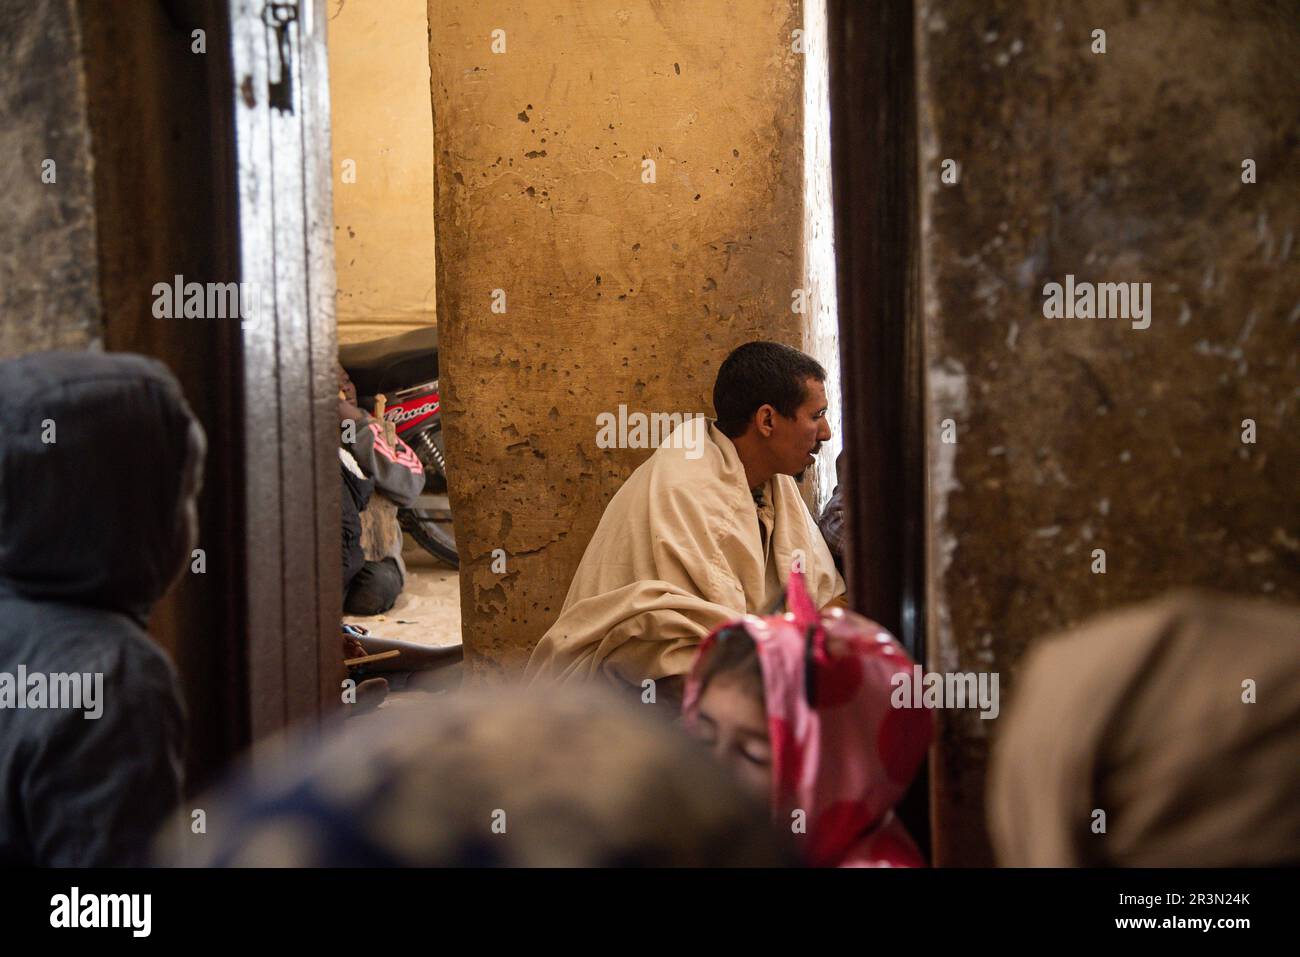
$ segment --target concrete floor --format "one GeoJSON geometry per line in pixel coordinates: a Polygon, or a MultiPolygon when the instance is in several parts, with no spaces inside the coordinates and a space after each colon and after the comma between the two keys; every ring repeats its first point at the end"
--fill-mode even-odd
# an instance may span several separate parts
{"type": "Polygon", "coordinates": [[[461,621],[458,573],[416,546],[407,535],[403,558],[408,572],[404,589],[393,608],[381,616],[344,616],[344,622],[365,627],[374,636],[441,646],[461,644],[461,621]]]}
{"type": "MultiPolygon", "coordinates": [[[[403,557],[407,570],[405,586],[393,608],[381,616],[344,616],[345,622],[362,626],[374,636],[441,646],[459,645],[461,641],[461,622],[458,573],[426,553],[407,537],[403,557]]],[[[457,663],[433,672],[423,672],[411,681],[420,687],[408,687],[408,679],[403,676],[389,675],[390,691],[379,710],[419,706],[430,699],[428,694],[439,694],[459,687],[464,665],[457,663]]]]}

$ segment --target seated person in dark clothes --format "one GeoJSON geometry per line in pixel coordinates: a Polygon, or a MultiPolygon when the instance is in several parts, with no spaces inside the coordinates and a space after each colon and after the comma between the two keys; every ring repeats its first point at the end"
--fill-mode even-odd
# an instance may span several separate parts
{"type": "Polygon", "coordinates": [[[385,433],[384,424],[356,406],[356,390],[340,365],[338,372],[340,384],[339,412],[342,430],[340,455],[344,471],[344,608],[350,615],[379,615],[393,606],[404,584],[405,569],[401,557],[402,533],[396,518],[396,508],[411,506],[424,488],[424,470],[415,453],[402,441],[385,433]],[[356,528],[350,524],[355,510],[356,528]]]}
{"type": "Polygon", "coordinates": [[[196,507],[205,450],[204,436],[171,374],[158,361],[127,354],[50,352],[0,362],[0,690],[0,866],[130,866],[145,863],[155,831],[180,801],[184,728],[181,694],[171,663],[144,631],[151,608],[186,567],[199,534],[196,507]]]}
{"type": "MultiPolygon", "coordinates": [[[[385,435],[382,423],[355,406],[356,390],[340,365],[338,369],[340,388],[339,408],[342,442],[339,451],[343,483],[342,504],[344,610],[351,615],[378,615],[392,608],[404,584],[405,569],[401,559],[402,533],[396,518],[396,506],[410,506],[424,488],[424,471],[413,451],[397,438],[385,435]]],[[[404,673],[441,669],[462,660],[461,646],[436,646],[366,635],[354,639],[367,655],[396,650],[399,656],[367,664],[358,677],[383,674],[400,681],[402,686],[440,690],[439,678],[412,681],[404,673]]],[[[371,707],[381,700],[388,684],[363,681],[358,687],[357,704],[362,704],[363,691],[369,693],[371,707]]]]}
{"type": "Polygon", "coordinates": [[[373,493],[374,483],[366,477],[353,457],[341,448],[340,453],[340,466],[343,484],[341,499],[342,517],[342,562],[343,590],[346,605],[351,586],[364,566],[365,559],[361,543],[361,514],[366,508],[373,493]]]}
{"type": "Polygon", "coordinates": [[[831,497],[826,504],[817,522],[836,565],[840,572],[844,572],[845,537],[847,532],[847,518],[845,512],[846,475],[847,463],[843,450],[836,459],[837,484],[831,497]]]}

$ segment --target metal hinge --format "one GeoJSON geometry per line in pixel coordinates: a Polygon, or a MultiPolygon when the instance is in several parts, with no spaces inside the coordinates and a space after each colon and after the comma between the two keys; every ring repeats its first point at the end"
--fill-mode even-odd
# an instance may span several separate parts
{"type": "Polygon", "coordinates": [[[291,25],[299,21],[299,3],[267,3],[263,11],[263,23],[275,33],[275,45],[278,55],[278,73],[271,76],[268,83],[268,100],[270,106],[282,112],[293,113],[293,89],[292,84],[293,68],[289,30],[291,25]]]}

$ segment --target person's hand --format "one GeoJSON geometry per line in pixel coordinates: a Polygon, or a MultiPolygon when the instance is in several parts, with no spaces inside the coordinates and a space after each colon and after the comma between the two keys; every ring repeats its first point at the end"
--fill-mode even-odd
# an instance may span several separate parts
{"type": "Polygon", "coordinates": [[[363,645],[358,638],[345,633],[343,636],[343,656],[344,660],[366,656],[368,653],[363,645]]]}

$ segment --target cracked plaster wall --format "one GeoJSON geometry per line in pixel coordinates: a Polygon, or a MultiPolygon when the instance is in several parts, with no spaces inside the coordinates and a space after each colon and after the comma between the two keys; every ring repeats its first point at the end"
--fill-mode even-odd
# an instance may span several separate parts
{"type": "MultiPolygon", "coordinates": [[[[923,305],[928,370],[930,470],[930,668],[948,671],[999,671],[1004,714],[1015,693],[1015,665],[1031,640],[1113,606],[1154,596],[1177,584],[1196,584],[1254,596],[1300,601],[1300,524],[1296,494],[1300,441],[1294,426],[1300,303],[1296,242],[1300,227],[1300,22],[1286,4],[1100,0],[1087,4],[924,0],[918,6],[923,305]],[[1123,319],[1044,319],[1042,286],[1069,273],[1082,282],[1152,282],[1151,327],[1140,331],[1123,319]],[[937,175],[944,157],[962,164],[959,184],[944,186],[937,175]],[[955,420],[956,444],[938,441],[944,419],[955,420]],[[1093,29],[1106,29],[1106,53],[1091,52],[1093,29]],[[1257,183],[1242,183],[1242,161],[1256,160],[1257,183]],[[1256,422],[1257,443],[1242,444],[1242,420],[1256,422]],[[1106,574],[1093,574],[1093,549],[1105,550],[1106,574]]],[[[944,712],[934,778],[937,861],[976,865],[990,859],[983,824],[984,764],[997,723],[970,712],[944,712]]]]}

